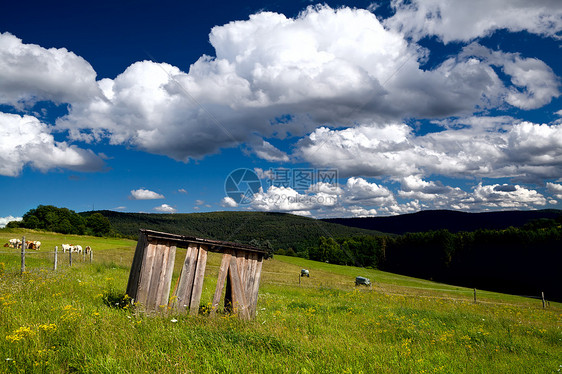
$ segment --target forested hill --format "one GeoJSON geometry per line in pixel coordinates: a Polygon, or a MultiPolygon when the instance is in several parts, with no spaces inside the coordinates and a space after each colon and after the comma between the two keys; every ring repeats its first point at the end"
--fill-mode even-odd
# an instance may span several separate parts
{"type": "MultiPolygon", "coordinates": [[[[292,248],[295,252],[304,251],[310,246],[316,246],[320,237],[349,237],[382,234],[375,231],[355,228],[290,214],[261,212],[221,212],[178,214],[125,213],[105,210],[96,212],[108,218],[114,230],[124,235],[136,238],[140,228],[143,228],[184,235],[248,243],[254,239],[261,241],[269,241],[274,249],[281,248],[285,249],[292,248]]],[[[83,212],[82,215],[89,216],[94,212],[83,212]]]]}
{"type": "Polygon", "coordinates": [[[324,219],[325,222],[341,224],[346,226],[373,230],[401,235],[410,232],[421,232],[445,229],[454,233],[462,231],[475,231],[480,229],[501,230],[510,227],[521,227],[530,221],[544,218],[555,219],[562,214],[562,210],[509,211],[472,213],[444,210],[431,210],[397,216],[354,218],[342,218],[324,219]]]}

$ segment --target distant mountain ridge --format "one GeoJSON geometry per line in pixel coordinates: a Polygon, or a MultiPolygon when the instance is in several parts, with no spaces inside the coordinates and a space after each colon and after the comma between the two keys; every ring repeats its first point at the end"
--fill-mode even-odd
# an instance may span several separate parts
{"type": "MultiPolygon", "coordinates": [[[[305,251],[311,246],[316,246],[320,237],[349,237],[371,235],[381,235],[382,233],[375,231],[346,226],[291,214],[264,212],[226,212],[160,214],[152,213],[127,213],[105,210],[96,212],[108,218],[114,230],[132,238],[136,238],[140,228],[149,229],[189,236],[239,242],[247,244],[254,239],[260,241],[269,241],[274,249],[282,248],[286,249],[291,248],[295,251],[305,251]]],[[[82,212],[81,215],[88,216],[95,212],[82,212]]]]}
{"type": "Polygon", "coordinates": [[[400,235],[409,232],[420,232],[433,230],[446,229],[451,232],[468,231],[474,231],[480,229],[504,229],[511,226],[520,227],[532,220],[544,218],[554,219],[562,214],[562,210],[548,209],[546,210],[522,211],[503,211],[472,213],[447,210],[430,210],[396,216],[353,218],[341,218],[323,219],[324,222],[334,223],[352,227],[373,230],[400,235]]]}

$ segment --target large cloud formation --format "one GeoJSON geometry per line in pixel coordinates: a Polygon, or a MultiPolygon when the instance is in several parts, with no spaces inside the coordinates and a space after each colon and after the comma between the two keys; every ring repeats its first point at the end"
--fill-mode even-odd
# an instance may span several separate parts
{"type": "MultiPolygon", "coordinates": [[[[517,183],[531,182],[545,185],[554,196],[559,196],[559,185],[553,183],[562,173],[562,125],[559,120],[551,123],[534,123],[505,115],[542,108],[560,96],[560,80],[552,68],[538,58],[488,48],[479,39],[501,29],[511,32],[524,31],[556,40],[562,37],[562,3],[555,1],[500,0],[496,1],[392,0],[394,15],[384,21],[368,10],[311,5],[295,18],[272,12],[261,11],[245,20],[214,27],[209,36],[216,56],[201,56],[186,72],[171,64],[148,61],[137,61],[113,79],[96,80],[96,73],[87,61],[66,50],[27,44],[9,33],[0,34],[0,104],[9,105],[21,113],[42,100],[68,105],[68,113],[49,126],[32,116],[0,113],[2,129],[0,174],[16,176],[26,164],[43,171],[58,167],[79,170],[98,170],[102,164],[100,157],[67,142],[56,142],[52,133],[68,134],[68,140],[93,144],[104,141],[170,157],[184,162],[218,152],[222,148],[244,145],[244,151],[269,162],[306,161],[310,166],[338,168],[341,176],[348,178],[333,201],[333,190],[301,192],[271,188],[257,194],[252,209],[289,211],[304,214],[329,211],[355,215],[394,214],[418,210],[425,207],[452,207],[463,209],[543,206],[548,199],[523,185],[475,184],[469,192],[429,178],[444,176],[466,179],[508,178],[517,183]],[[444,43],[458,42],[463,46],[458,53],[444,57],[431,68],[425,66],[430,52],[416,42],[433,35],[444,43]],[[417,133],[411,119],[427,119],[441,128],[431,133],[417,133]],[[292,155],[275,147],[272,139],[297,139],[292,155]],[[382,184],[389,181],[401,184],[397,192],[382,184]],[[379,183],[368,182],[365,177],[379,178],[379,183]]],[[[166,212],[175,209],[164,204],[157,209],[166,212]]],[[[233,206],[232,201],[224,201],[222,205],[233,206]]]]}
{"type": "MultiPolygon", "coordinates": [[[[395,192],[380,184],[370,182],[363,178],[351,177],[342,185],[323,183],[311,186],[306,192],[299,192],[290,187],[271,186],[266,190],[260,190],[249,205],[250,209],[265,211],[279,211],[306,216],[327,217],[358,217],[412,213],[424,209],[457,209],[467,211],[479,211],[483,209],[533,209],[547,205],[547,198],[535,190],[516,184],[488,184],[478,183],[467,192],[457,187],[447,186],[440,182],[425,180],[418,176],[410,176],[400,180],[400,188],[395,192]]],[[[550,184],[549,188],[558,192],[562,191],[562,185],[550,184]]],[[[223,206],[237,207],[237,204],[223,206]]]]}
{"type": "Polygon", "coordinates": [[[404,39],[403,35],[384,27],[374,14],[366,10],[319,6],[308,8],[294,19],[270,11],[255,14],[245,21],[238,21],[213,28],[210,39],[217,57],[203,56],[191,66],[188,74],[169,64],[146,61],[134,63],[115,79],[104,79],[98,82],[101,94],[93,100],[73,103],[69,115],[57,122],[58,128],[67,128],[75,140],[94,141],[107,136],[112,144],[128,144],[148,152],[166,155],[184,161],[217,152],[221,148],[249,142],[255,154],[271,161],[286,161],[288,157],[268,143],[256,141],[255,136],[267,137],[304,136],[322,124],[334,127],[346,127],[358,122],[399,120],[405,117],[431,118],[465,114],[506,103],[524,109],[540,107],[559,95],[558,83],[552,70],[542,61],[492,51],[475,44],[458,55],[447,59],[433,70],[426,71],[420,68],[427,52],[404,39]],[[498,65],[513,83],[507,86],[493,69],[498,65]]]}
{"type": "Polygon", "coordinates": [[[543,179],[556,178],[562,175],[562,125],[535,124],[530,122],[510,121],[506,123],[492,119],[488,121],[483,117],[475,119],[458,120],[450,125],[463,124],[462,129],[450,128],[416,137],[412,128],[404,123],[363,125],[341,130],[331,130],[325,127],[321,127],[299,142],[299,156],[315,165],[325,167],[337,167],[343,176],[360,175],[375,177],[389,176],[397,179],[419,174],[427,176],[436,175],[446,175],[462,178],[471,177],[510,178],[530,182],[536,182],[543,179]]]}

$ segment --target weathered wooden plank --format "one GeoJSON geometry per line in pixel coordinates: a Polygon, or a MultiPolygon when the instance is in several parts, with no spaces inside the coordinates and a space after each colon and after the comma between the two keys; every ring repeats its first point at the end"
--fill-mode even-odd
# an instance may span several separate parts
{"type": "Polygon", "coordinates": [[[263,255],[259,254],[258,253],[258,257],[256,265],[255,274],[255,278],[253,284],[253,289],[250,296],[249,318],[255,318],[258,298],[258,294],[262,268],[263,262],[263,255]]]}
{"type": "Polygon", "coordinates": [[[160,277],[160,282],[158,286],[158,290],[157,299],[158,305],[168,305],[170,294],[171,283],[173,272],[173,268],[175,260],[176,246],[168,242],[166,251],[165,266],[163,263],[162,269],[162,273],[160,277]]]}
{"type": "Polygon", "coordinates": [[[232,299],[234,312],[238,314],[240,319],[249,319],[247,304],[245,295],[243,290],[243,286],[241,280],[240,273],[238,267],[238,262],[236,257],[232,256],[230,264],[230,272],[229,272],[232,290],[232,299]]]}
{"type": "Polygon", "coordinates": [[[207,259],[207,250],[206,246],[200,246],[198,253],[196,272],[193,284],[193,289],[190,304],[190,315],[198,315],[199,307],[202,291],[207,259]]]}
{"type": "Polygon", "coordinates": [[[257,263],[257,259],[258,255],[255,253],[249,253],[246,268],[247,266],[246,275],[246,279],[244,285],[244,289],[247,301],[248,301],[249,307],[251,307],[251,302],[252,298],[251,297],[253,290],[255,279],[255,274],[257,263]]]}
{"type": "Polygon", "coordinates": [[[146,249],[147,243],[147,239],[144,233],[140,232],[130,272],[127,288],[127,295],[132,298],[136,300],[136,296],[139,285],[140,275],[146,249]]]}
{"type": "Polygon", "coordinates": [[[159,305],[157,297],[158,295],[158,288],[162,271],[163,265],[165,266],[164,261],[166,257],[166,250],[167,246],[159,243],[156,247],[155,251],[156,251],[154,258],[151,277],[149,285],[147,301],[145,305],[149,309],[153,310],[157,310],[159,305]]]}
{"type": "MultiPolygon", "coordinates": [[[[238,270],[240,277],[241,284],[245,284],[245,279],[246,257],[245,259],[246,253],[242,251],[236,251],[237,264],[238,270]]],[[[242,287],[242,290],[244,290],[244,287],[242,287]]]]}
{"type": "Polygon", "coordinates": [[[157,250],[161,253],[162,259],[160,269],[160,273],[154,275],[157,275],[157,281],[154,294],[154,299],[153,301],[156,309],[161,306],[165,304],[167,307],[167,300],[164,304],[159,301],[161,301],[164,289],[163,279],[165,278],[166,274],[165,275],[168,265],[168,260],[170,248],[166,243],[160,243],[157,250]]]}
{"type": "Polygon", "coordinates": [[[219,269],[217,283],[212,303],[212,306],[210,314],[211,317],[214,317],[218,308],[224,287],[226,278],[228,274],[228,270],[231,258],[231,254],[228,252],[224,252],[221,263],[219,269]]]}
{"type": "Polygon", "coordinates": [[[198,248],[196,244],[190,244],[187,249],[186,255],[180,277],[177,292],[174,296],[176,296],[176,309],[182,311],[186,311],[189,306],[191,298],[197,262],[198,248]]]}
{"type": "Polygon", "coordinates": [[[140,274],[139,285],[137,291],[135,300],[141,304],[145,306],[148,296],[149,288],[152,275],[153,265],[154,259],[156,252],[156,244],[148,243],[145,252],[142,263],[140,274]]]}

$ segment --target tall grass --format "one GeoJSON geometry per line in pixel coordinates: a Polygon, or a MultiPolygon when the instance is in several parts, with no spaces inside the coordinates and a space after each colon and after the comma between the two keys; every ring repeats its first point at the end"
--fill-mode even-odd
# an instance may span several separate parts
{"type": "MultiPolygon", "coordinates": [[[[480,303],[472,303],[472,295],[459,288],[371,270],[325,264],[280,256],[265,262],[259,297],[257,318],[250,322],[241,322],[236,317],[222,314],[213,320],[203,315],[195,317],[164,311],[160,314],[146,314],[139,308],[108,306],[109,296],[124,293],[127,281],[134,242],[118,242],[104,246],[104,239],[84,238],[99,247],[93,264],[78,262],[72,267],[65,266],[54,272],[47,267],[30,268],[20,276],[18,255],[0,254],[0,372],[17,373],[190,373],[232,372],[295,373],[512,373],[557,372],[562,364],[562,307],[554,302],[545,310],[538,301],[498,294],[482,294],[480,303]],[[352,281],[356,275],[364,275],[376,282],[372,288],[355,288],[352,281]],[[298,274],[302,267],[310,268],[312,277],[299,279],[298,274]]],[[[221,256],[214,254],[209,257],[202,304],[210,302],[221,256]]],[[[186,251],[178,251],[175,278],[184,255],[186,251]]],[[[55,243],[62,240],[57,235],[45,234],[55,243]]]]}

